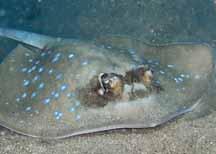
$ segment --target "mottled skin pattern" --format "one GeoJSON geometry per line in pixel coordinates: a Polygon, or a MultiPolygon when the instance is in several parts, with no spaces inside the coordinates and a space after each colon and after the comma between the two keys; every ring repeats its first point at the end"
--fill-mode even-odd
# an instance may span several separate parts
{"type": "Polygon", "coordinates": [[[84,88],[80,89],[78,93],[80,98],[84,104],[88,105],[89,106],[103,106],[110,102],[116,102],[123,99],[127,96],[128,101],[131,100],[148,96],[154,91],[159,92],[163,89],[160,84],[154,84],[155,76],[154,78],[153,71],[147,66],[138,66],[140,67],[127,71],[126,70],[125,76],[119,74],[113,73],[105,73],[98,75],[95,76],[90,80],[88,85],[84,88]],[[145,91],[144,89],[140,90],[134,90],[134,83],[138,83],[142,84],[146,87],[145,91]],[[131,91],[128,93],[124,93],[124,85],[126,84],[132,86],[131,91]]]}

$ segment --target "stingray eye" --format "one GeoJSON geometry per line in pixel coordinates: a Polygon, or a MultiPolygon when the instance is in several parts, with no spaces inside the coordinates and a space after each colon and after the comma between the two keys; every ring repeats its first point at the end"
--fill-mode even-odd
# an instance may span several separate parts
{"type": "Polygon", "coordinates": [[[110,80],[104,80],[104,82],[103,80],[104,84],[109,84],[110,82],[110,80]]]}

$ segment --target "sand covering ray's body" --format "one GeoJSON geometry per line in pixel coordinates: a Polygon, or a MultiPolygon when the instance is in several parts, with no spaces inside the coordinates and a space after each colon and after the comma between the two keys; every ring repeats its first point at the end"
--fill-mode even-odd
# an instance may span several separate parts
{"type": "Polygon", "coordinates": [[[163,124],[195,109],[201,104],[205,103],[205,100],[208,96],[209,84],[211,81],[213,70],[212,49],[206,44],[180,43],[157,46],[151,46],[136,40],[118,37],[112,38],[102,38],[92,43],[60,38],[54,38],[27,32],[8,29],[0,29],[0,36],[16,40],[39,49],[31,50],[21,45],[17,46],[3,61],[0,66],[0,79],[1,83],[0,92],[0,125],[10,129],[19,133],[35,137],[54,138],[62,138],[82,134],[107,130],[125,128],[145,128],[154,127],[163,124]],[[129,100],[124,98],[117,101],[112,101],[102,107],[92,107],[86,106],[79,94],[86,88],[93,77],[103,72],[123,74],[130,69],[135,68],[142,64],[146,64],[153,68],[158,79],[164,87],[164,91],[158,94],[154,93],[142,98],[138,98],[134,100],[129,100]]]}

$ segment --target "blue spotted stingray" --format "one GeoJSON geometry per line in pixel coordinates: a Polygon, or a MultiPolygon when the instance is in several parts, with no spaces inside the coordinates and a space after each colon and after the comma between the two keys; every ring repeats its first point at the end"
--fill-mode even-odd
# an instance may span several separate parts
{"type": "MultiPolygon", "coordinates": [[[[207,92],[212,79],[213,69],[212,48],[206,44],[184,43],[176,43],[160,45],[150,45],[138,40],[125,37],[101,37],[97,40],[86,42],[78,40],[51,37],[34,33],[9,29],[0,28],[0,36],[18,41],[19,43],[15,49],[6,57],[0,65],[0,125],[21,134],[33,137],[49,138],[56,139],[85,134],[116,129],[131,128],[150,128],[157,127],[188,113],[193,113],[206,103],[208,96],[207,92]],[[132,100],[128,98],[130,91],[131,85],[125,85],[125,97],[117,100],[110,100],[103,106],[97,107],[87,106],[88,102],[92,102],[97,101],[97,98],[86,97],[83,94],[92,82],[95,82],[91,79],[102,73],[113,73],[125,75],[125,72],[134,69],[142,65],[147,65],[153,69],[158,83],[162,85],[164,90],[159,93],[150,93],[144,97],[140,97],[132,100]]],[[[141,85],[133,86],[139,89],[141,85]]]]}

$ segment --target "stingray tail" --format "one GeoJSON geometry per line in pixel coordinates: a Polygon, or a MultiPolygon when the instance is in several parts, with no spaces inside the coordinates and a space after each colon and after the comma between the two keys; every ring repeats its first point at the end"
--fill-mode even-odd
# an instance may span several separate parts
{"type": "Polygon", "coordinates": [[[8,38],[31,46],[41,49],[43,49],[49,44],[57,41],[57,38],[50,37],[45,35],[38,34],[25,31],[11,29],[5,28],[0,28],[0,37],[8,38]]]}

